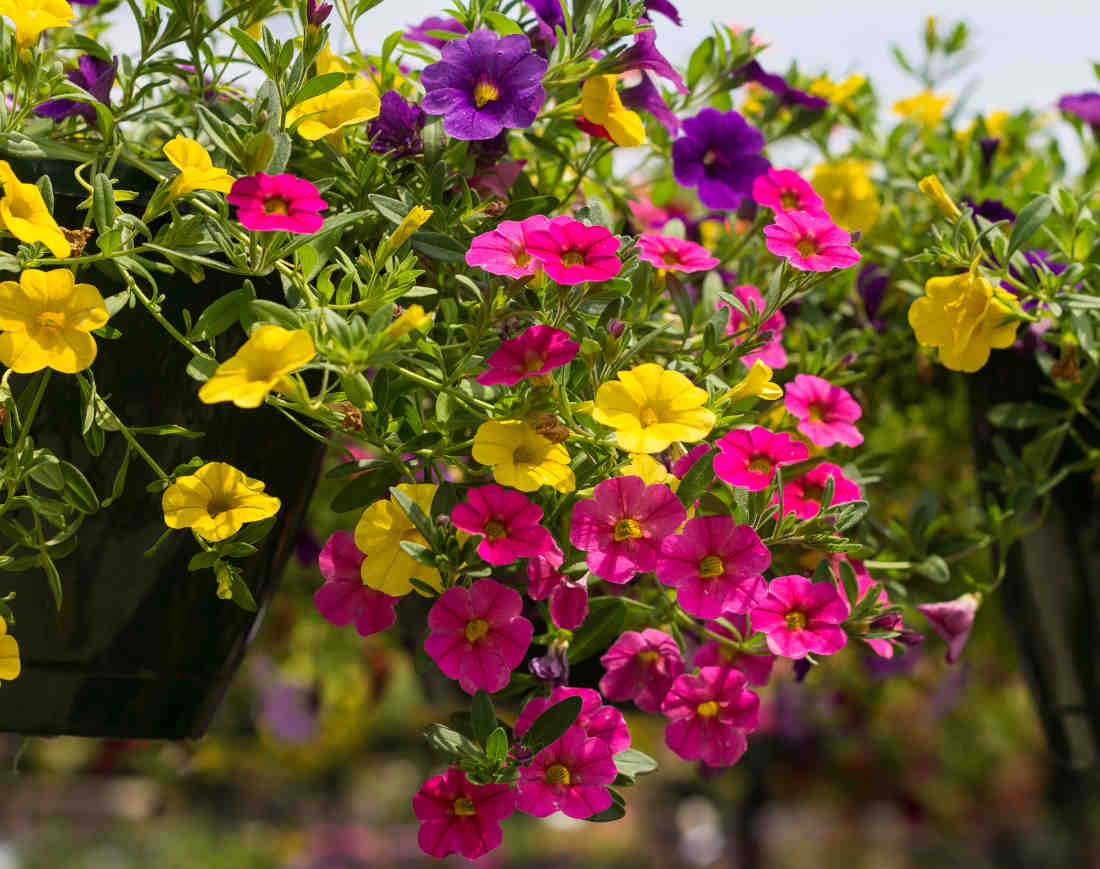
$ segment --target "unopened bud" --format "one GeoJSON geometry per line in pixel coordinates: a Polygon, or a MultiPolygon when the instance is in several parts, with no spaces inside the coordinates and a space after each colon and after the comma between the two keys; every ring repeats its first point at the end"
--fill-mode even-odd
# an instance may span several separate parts
{"type": "Polygon", "coordinates": [[[607,331],[609,335],[615,338],[621,337],[625,330],[626,326],[625,322],[621,320],[613,318],[607,323],[607,331]]]}

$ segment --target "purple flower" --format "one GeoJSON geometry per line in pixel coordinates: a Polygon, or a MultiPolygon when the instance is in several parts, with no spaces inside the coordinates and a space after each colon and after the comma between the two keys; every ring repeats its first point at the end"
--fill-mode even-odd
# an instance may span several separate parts
{"type": "Polygon", "coordinates": [[[674,142],[672,150],[675,180],[684,186],[697,187],[700,200],[706,207],[729,210],[737,209],[743,199],[750,197],[754,179],[768,170],[770,162],[759,153],[764,148],[764,136],[735,111],[720,112],[712,108],[705,108],[698,115],[683,122],[683,136],[674,142]]]}
{"type": "Polygon", "coordinates": [[[455,18],[433,16],[425,19],[419,24],[407,29],[404,35],[406,39],[430,45],[438,49],[442,48],[446,40],[428,34],[432,31],[440,31],[464,34],[468,32],[465,26],[455,18]]]}
{"type": "Polygon", "coordinates": [[[935,631],[944,639],[948,646],[946,659],[948,663],[955,663],[960,657],[971,632],[975,616],[981,601],[981,596],[970,593],[950,601],[918,605],[916,609],[927,618],[935,631]]]}
{"type": "Polygon", "coordinates": [[[1094,92],[1084,92],[1077,94],[1064,95],[1057,104],[1062,111],[1076,116],[1090,125],[1100,125],[1100,93],[1094,92]]]}
{"type": "Polygon", "coordinates": [[[427,92],[421,103],[424,110],[444,117],[444,130],[452,137],[464,140],[491,139],[505,128],[523,129],[533,122],[545,100],[546,93],[540,82],[549,62],[532,53],[529,39],[524,35],[515,33],[500,38],[490,30],[481,29],[464,39],[453,40],[443,47],[441,61],[426,67],[420,79],[427,92]]]}
{"type": "Polygon", "coordinates": [[[980,216],[992,222],[1003,220],[1014,221],[1017,215],[1000,200],[986,199],[978,203],[966,196],[963,201],[970,206],[976,216],[980,216]]]}
{"type": "Polygon", "coordinates": [[[557,44],[556,28],[560,27],[565,30],[565,19],[560,0],[524,0],[537,17],[536,28],[532,32],[532,37],[537,44],[538,54],[548,57],[550,52],[557,44]]]}
{"type": "Polygon", "coordinates": [[[680,121],[669,108],[658,88],[654,84],[648,73],[643,71],[639,83],[632,87],[623,89],[620,93],[621,101],[626,108],[644,111],[650,114],[665,127],[669,134],[675,136],[680,130],[680,121]]]}
{"type": "Polygon", "coordinates": [[[983,166],[988,169],[993,157],[1001,142],[1001,138],[989,137],[984,137],[979,140],[979,146],[982,156],[983,166]]]}
{"type": "Polygon", "coordinates": [[[676,7],[668,0],[646,0],[646,12],[656,12],[662,14],[678,26],[682,26],[682,20],[676,7]]]}
{"type": "Polygon", "coordinates": [[[782,76],[766,72],[756,60],[752,60],[734,72],[734,76],[760,85],[779,96],[782,103],[786,105],[797,105],[812,111],[819,111],[825,109],[828,105],[828,100],[822,97],[812,95],[790,85],[782,76]]]}
{"type": "Polygon", "coordinates": [[[309,26],[315,28],[320,28],[332,11],[332,5],[328,3],[317,4],[316,0],[307,0],[307,4],[306,19],[309,26]]]}
{"type": "MultiPolygon", "coordinates": [[[[610,71],[618,73],[630,70],[647,70],[672,82],[680,93],[685,94],[689,92],[680,75],[664,56],[656,48],[656,31],[649,29],[634,34],[635,43],[618,57],[610,71]]],[[[638,24],[649,24],[645,19],[641,19],[638,24]]]]}
{"type": "Polygon", "coordinates": [[[368,130],[371,140],[371,150],[380,153],[390,152],[394,157],[405,157],[419,153],[422,149],[421,131],[425,122],[425,113],[419,106],[408,102],[396,91],[392,90],[387,92],[381,97],[379,114],[370,120],[368,130]]]}
{"type": "MultiPolygon", "coordinates": [[[[66,75],[71,82],[91,94],[96,100],[104,105],[109,105],[109,95],[114,82],[118,66],[117,56],[111,62],[86,54],[79,58],[77,68],[68,71],[66,75]]],[[[90,125],[96,122],[96,112],[94,106],[89,103],[68,99],[54,99],[46,102],[35,108],[36,114],[54,119],[59,121],[69,117],[83,117],[90,125]]]]}
{"type": "Polygon", "coordinates": [[[320,696],[316,685],[299,683],[281,678],[271,659],[262,655],[252,665],[252,674],[257,690],[255,715],[262,727],[280,742],[291,745],[301,745],[313,741],[319,730],[320,696]]]}
{"type": "Polygon", "coordinates": [[[877,264],[869,263],[861,268],[856,281],[856,289],[863,302],[866,313],[876,331],[881,331],[883,324],[876,316],[884,299],[890,279],[890,272],[885,268],[877,264]]]}

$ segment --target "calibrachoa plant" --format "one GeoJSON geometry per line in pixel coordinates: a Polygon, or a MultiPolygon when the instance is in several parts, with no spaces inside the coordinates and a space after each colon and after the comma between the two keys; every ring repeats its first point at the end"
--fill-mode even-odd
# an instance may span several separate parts
{"type": "MultiPolygon", "coordinates": [[[[236,561],[253,553],[282,507],[257,462],[241,469],[205,454],[176,469],[159,467],[142,440],[191,433],[117,415],[93,379],[96,357],[112,353],[116,314],[132,307],[189,354],[193,401],[247,414],[267,405],[319,442],[348,444],[356,457],[330,471],[343,485],[334,502],[350,519],[322,548],[315,601],[320,618],[369,636],[406,617],[429,660],[472,708],[424,733],[447,763],[412,799],[423,850],[477,858],[502,843],[501,823],[516,811],[609,822],[628,811],[622,791],[657,763],[633,747],[622,711],[629,704],[663,719],[668,749],[711,768],[733,765],[751,746],[763,689],[795,660],[800,678],[848,646],[887,656],[918,641],[897,601],[928,599],[918,607],[958,659],[982,600],[1003,578],[1002,554],[1065,476],[1097,469],[1097,236],[1088,201],[1100,170],[1098,93],[1069,94],[1058,105],[1080,134],[1088,166],[1070,179],[1030,111],[962,123],[929,88],[966,44],[967,30],[926,31],[925,91],[898,103],[886,131],[869,81],[766,72],[751,32],[716,28],[678,72],[660,52],[650,15],[680,16],[671,2],[465,3],[366,46],[374,2],[335,1],[337,33],[327,3],[156,4],[137,19],[138,48],[116,55],[96,40],[104,10],[54,0],[4,5],[0,60],[10,98],[0,102],[0,218],[6,246],[0,257],[0,405],[5,445],[0,570],[42,570],[62,606],[55,562],[73,550],[80,518],[108,501],[66,457],[33,445],[30,433],[51,377],[77,380],[83,437],[97,457],[106,438],[123,440],[126,459],[117,484],[146,486],[168,529],[193,535],[195,583],[211,570],[218,596],[255,607],[236,561]],[[993,423],[1043,430],[1030,446],[999,445],[1001,488],[975,535],[938,545],[927,503],[910,527],[864,516],[888,455],[870,452],[878,408],[921,361],[968,373],[996,363],[1001,352],[1035,356],[1051,401],[997,406],[993,423]],[[226,277],[232,288],[205,309],[165,316],[163,274],[226,277]],[[41,174],[27,158],[60,160],[84,200],[67,216],[54,207],[57,171],[41,174]],[[779,167],[777,144],[798,137],[820,150],[814,165],[779,167]],[[985,574],[951,565],[995,542],[995,558],[985,574]],[[952,579],[962,588],[954,601],[935,585],[952,579]]],[[[20,676],[12,595],[0,600],[0,681],[20,676]]]]}

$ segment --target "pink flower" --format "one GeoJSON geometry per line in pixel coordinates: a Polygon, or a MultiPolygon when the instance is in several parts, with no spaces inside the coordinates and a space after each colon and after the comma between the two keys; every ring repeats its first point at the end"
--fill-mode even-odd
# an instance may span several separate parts
{"type": "MultiPolygon", "coordinates": [[[[773,315],[758,325],[759,332],[770,332],[771,336],[762,347],[741,357],[743,364],[750,368],[758,358],[774,370],[786,366],[788,359],[781,342],[782,332],[786,323],[785,316],[777,310],[773,315]]],[[[741,285],[734,288],[733,294],[747,311],[760,314],[767,308],[759,290],[754,285],[741,285]]],[[[745,335],[735,336],[740,331],[747,326],[748,320],[742,312],[728,302],[719,302],[717,308],[726,307],[730,312],[730,318],[726,328],[726,336],[734,336],[733,343],[737,346],[745,340],[745,335]]]]}
{"type": "Polygon", "coordinates": [[[824,209],[824,199],[813,190],[812,186],[794,170],[772,168],[765,174],[757,177],[753,183],[752,194],[754,200],[758,205],[772,209],[778,213],[790,211],[820,211],[824,209]]]}
{"type": "Polygon", "coordinates": [[[531,232],[548,226],[550,221],[542,215],[535,215],[523,221],[503,221],[493,230],[480,234],[473,239],[465,257],[467,265],[481,268],[492,274],[518,278],[534,274],[540,269],[540,262],[528,251],[528,239],[531,232]]]}
{"type": "MultiPolygon", "coordinates": [[[[744,673],[749,684],[761,686],[767,684],[775,659],[771,654],[758,655],[734,650],[729,646],[709,638],[696,652],[693,662],[695,667],[731,667],[744,673]]],[[[747,640],[750,633],[747,617],[743,615],[728,615],[724,617],[740,632],[743,639],[747,640]]],[[[708,631],[733,640],[735,635],[719,623],[714,621],[706,623],[708,631]]]]}
{"type": "Polygon", "coordinates": [[[602,226],[588,226],[579,221],[565,216],[554,218],[546,227],[527,233],[528,252],[540,260],[547,275],[559,284],[574,285],[590,281],[595,282],[606,281],[618,274],[622,266],[621,260],[615,255],[620,246],[618,239],[602,226]]]}
{"type": "Polygon", "coordinates": [[[228,202],[238,207],[237,218],[245,228],[258,231],[284,231],[301,234],[317,233],[324,223],[319,211],[327,207],[327,202],[320,198],[318,190],[312,183],[290,174],[269,175],[258,173],[236,179],[226,197],[228,202]]]}
{"type": "Polygon", "coordinates": [[[775,433],[760,426],[749,429],[742,429],[731,431],[716,442],[719,451],[714,458],[714,469],[717,476],[730,485],[745,488],[751,491],[761,491],[767,489],[775,474],[776,467],[792,464],[807,459],[809,454],[807,446],[784,433],[775,433]]]}
{"type": "Polygon", "coordinates": [[[586,578],[572,579],[556,570],[562,565],[562,554],[555,544],[554,549],[528,561],[527,567],[528,585],[527,593],[534,601],[543,600],[549,597],[551,618],[557,627],[570,630],[580,626],[589,613],[587,583],[586,578]]]}
{"type": "Polygon", "coordinates": [[[860,255],[850,244],[851,237],[848,232],[836,226],[825,212],[789,211],[775,214],[775,223],[764,228],[767,249],[774,255],[788,259],[790,265],[796,269],[821,272],[839,268],[847,268],[859,261],[860,255]]]}
{"type": "Polygon", "coordinates": [[[803,658],[810,653],[826,655],[835,653],[845,646],[848,636],[839,625],[848,616],[848,608],[832,582],[814,583],[799,574],[776,577],[769,585],[766,597],[750,614],[754,628],[767,634],[767,645],[774,654],[795,659],[803,658]]]}
{"type": "Polygon", "coordinates": [[[515,811],[516,797],[509,785],[492,783],[483,785],[471,784],[462,770],[452,767],[443,775],[429,778],[413,798],[413,813],[422,823],[418,833],[418,844],[426,854],[439,859],[456,852],[469,859],[475,859],[498,847],[504,837],[499,823],[515,811]]]}
{"type": "MultiPolygon", "coordinates": [[[[802,476],[784,485],[783,492],[785,513],[795,513],[799,519],[811,519],[820,512],[822,500],[828,478],[832,477],[834,486],[832,504],[844,503],[861,499],[862,495],[859,486],[844,476],[843,471],[835,464],[821,463],[802,476]]],[[[778,503],[778,494],[773,498],[772,503],[778,503]]]]}
{"type": "MultiPolygon", "coordinates": [[[[839,576],[839,563],[845,559],[852,566],[857,582],[857,603],[862,600],[875,584],[861,560],[850,558],[844,555],[835,555],[830,558],[835,571],[839,576]]],[[[880,657],[890,659],[894,654],[894,644],[888,639],[877,638],[864,640],[874,653],[880,657]]],[[[875,629],[901,630],[901,615],[886,616],[886,621],[871,625],[875,629]]],[[[838,593],[851,613],[852,604],[842,583],[837,584],[838,593]]],[[[880,589],[876,602],[886,608],[891,604],[885,589],[880,589]]]]}
{"type": "Polygon", "coordinates": [[[656,570],[658,579],[663,583],[678,590],[678,604],[688,613],[700,618],[715,619],[726,613],[745,613],[758,603],[765,593],[766,583],[761,573],[771,564],[771,554],[750,525],[737,525],[731,516],[705,516],[688,520],[681,533],[666,537],[662,544],[656,570]]]}
{"type": "Polygon", "coordinates": [[[660,711],[661,702],[677,676],[685,670],[678,644],[672,637],[656,629],[648,628],[641,632],[625,631],[600,659],[606,673],[599,683],[599,688],[604,697],[613,702],[632,700],[640,710],[656,713],[660,711]]]}
{"type": "Polygon", "coordinates": [[[821,378],[812,375],[798,374],[786,388],[784,402],[786,409],[799,420],[797,429],[819,447],[827,447],[840,443],[850,447],[857,447],[865,439],[853,423],[862,416],[861,408],[848,391],[821,378]]]}
{"type": "Polygon", "coordinates": [[[503,384],[511,386],[528,377],[545,373],[565,365],[577,355],[580,346],[567,332],[544,325],[534,325],[516,337],[506,341],[485,361],[489,369],[477,376],[476,381],[484,385],[503,384]]]}
{"type": "Polygon", "coordinates": [[[363,584],[360,567],[366,556],[355,546],[353,534],[345,531],[337,531],[329,538],[318,559],[320,570],[327,581],[314,593],[314,602],[320,614],[333,625],[342,626],[354,623],[359,635],[366,636],[386,630],[395,622],[394,606],[400,599],[375,590],[363,584]]]}
{"type": "Polygon", "coordinates": [[[455,587],[443,592],[428,614],[428,625],[431,631],[424,644],[425,649],[446,676],[458,680],[462,690],[473,695],[480,688],[492,694],[508,685],[511,671],[521,664],[534,633],[532,623],[521,616],[522,598],[517,592],[489,579],[480,579],[469,588],[455,587]]]}
{"type": "Polygon", "coordinates": [[[665,741],[671,750],[686,760],[700,759],[710,767],[730,766],[738,760],[747,748],[747,734],[757,727],[760,698],[746,688],[746,675],[734,668],[702,667],[697,675],[685,674],[677,678],[661,706],[661,713],[672,719],[666,730],[665,741]]]}
{"type": "Polygon", "coordinates": [[[955,663],[960,657],[971,632],[977,610],[981,601],[980,595],[969,593],[950,601],[918,605],[916,609],[927,618],[933,628],[948,644],[947,663],[955,663]]]}
{"type": "Polygon", "coordinates": [[[582,727],[573,725],[557,740],[536,754],[532,762],[521,770],[517,808],[537,817],[546,817],[558,809],[569,817],[582,819],[611,807],[612,799],[607,787],[612,783],[618,774],[607,743],[600,738],[588,737],[582,727]]]}
{"type": "Polygon", "coordinates": [[[662,540],[684,522],[686,513],[682,504],[667,486],[656,484],[647,486],[641,478],[633,475],[607,479],[596,485],[592,498],[579,501],[573,511],[569,538],[574,546],[587,552],[587,564],[590,571],[606,581],[619,584],[628,582],[635,573],[652,571],[656,566],[662,540]]]}
{"type": "Polygon", "coordinates": [[[495,483],[469,489],[466,501],[455,506],[451,515],[455,527],[470,534],[483,535],[476,552],[487,562],[496,565],[510,564],[519,558],[538,556],[550,550],[555,544],[548,530],[538,523],[543,517],[543,510],[518,491],[501,487],[495,483]]]}
{"type": "Polygon", "coordinates": [[[694,242],[669,236],[646,233],[638,239],[639,259],[649,263],[658,268],[689,273],[709,270],[719,265],[720,260],[712,255],[702,246],[694,242]]]}
{"type": "Polygon", "coordinates": [[[682,479],[701,457],[711,449],[710,445],[704,442],[694,447],[683,456],[675,461],[670,468],[671,473],[679,479],[682,479]]]}
{"type": "Polygon", "coordinates": [[[613,706],[604,705],[598,692],[591,689],[559,686],[555,688],[548,698],[535,697],[528,701],[515,722],[514,731],[516,738],[522,738],[533,723],[545,710],[567,698],[575,696],[582,699],[582,707],[575,724],[581,728],[587,737],[600,739],[605,742],[613,755],[630,747],[631,737],[623,714],[613,706]]]}

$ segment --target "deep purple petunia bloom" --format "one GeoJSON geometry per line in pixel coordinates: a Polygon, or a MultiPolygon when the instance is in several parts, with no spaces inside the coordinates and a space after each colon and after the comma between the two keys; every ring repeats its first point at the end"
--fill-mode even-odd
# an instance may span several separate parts
{"type": "Polygon", "coordinates": [[[427,44],[441,50],[446,40],[428,34],[432,31],[450,32],[458,34],[464,34],[468,32],[465,26],[459,21],[452,17],[431,16],[425,19],[420,23],[407,29],[404,36],[408,40],[427,44]]]}
{"type": "Polygon", "coordinates": [[[368,130],[371,140],[371,150],[380,153],[390,152],[394,157],[405,157],[420,153],[423,148],[421,134],[425,121],[425,113],[419,106],[408,102],[396,91],[392,90],[387,92],[381,97],[379,114],[370,120],[368,130]]]}
{"type": "Polygon", "coordinates": [[[870,320],[873,328],[877,331],[881,331],[885,324],[876,318],[879,310],[884,300],[891,276],[889,270],[877,264],[869,263],[861,268],[856,281],[856,290],[863,302],[865,312],[870,320]]]}
{"type": "Polygon", "coordinates": [[[673,143],[672,151],[675,181],[685,186],[697,187],[700,200],[706,207],[728,210],[736,209],[743,199],[750,197],[754,179],[768,170],[770,162],[760,154],[765,142],[763,135],[735,111],[722,112],[707,107],[697,115],[682,122],[684,135],[673,143]]]}
{"type": "Polygon", "coordinates": [[[549,62],[533,53],[527,35],[515,34],[499,37],[488,29],[473,32],[468,38],[453,40],[443,47],[441,61],[426,67],[420,79],[427,92],[421,104],[426,112],[444,116],[444,130],[452,137],[464,140],[491,139],[505,128],[522,129],[531,125],[545,101],[546,93],[540,82],[549,62]]]}
{"type": "Polygon", "coordinates": [[[625,108],[644,111],[650,114],[667,129],[670,135],[676,136],[680,129],[680,121],[670,109],[660,91],[653,82],[649,74],[643,71],[639,83],[633,87],[625,88],[620,92],[620,98],[625,108]]]}
{"type": "MultiPolygon", "coordinates": [[[[109,105],[109,94],[114,83],[118,66],[117,56],[111,62],[86,54],[79,58],[77,68],[67,71],[66,76],[74,84],[91,94],[96,100],[104,105],[109,105]]],[[[58,121],[70,117],[82,117],[90,124],[94,124],[97,116],[94,106],[89,103],[68,99],[54,99],[35,107],[35,113],[58,121]]]]}
{"type": "MultiPolygon", "coordinates": [[[[621,54],[609,71],[617,73],[633,70],[647,70],[672,82],[674,87],[682,94],[687,94],[688,90],[680,75],[664,56],[656,48],[656,31],[649,29],[634,34],[635,43],[621,54]]],[[[644,18],[638,22],[649,24],[644,18]]]]}
{"type": "Polygon", "coordinates": [[[1082,93],[1065,95],[1058,102],[1058,108],[1064,112],[1071,114],[1092,125],[1100,125],[1100,92],[1083,92],[1082,93]]]}
{"type": "Polygon", "coordinates": [[[765,72],[757,60],[752,60],[734,72],[734,76],[760,85],[779,96],[784,105],[797,105],[812,111],[819,111],[825,109],[829,103],[825,98],[809,94],[788,84],[782,76],[765,72]]]}
{"type": "Polygon", "coordinates": [[[656,12],[662,14],[678,26],[682,26],[682,20],[677,8],[668,0],[646,0],[646,12],[656,12]]]}
{"type": "Polygon", "coordinates": [[[1017,216],[1016,212],[1009,208],[1000,200],[984,199],[979,203],[968,197],[964,197],[963,201],[970,206],[976,216],[980,216],[992,222],[996,222],[1002,220],[1015,221],[1017,216]]]}

